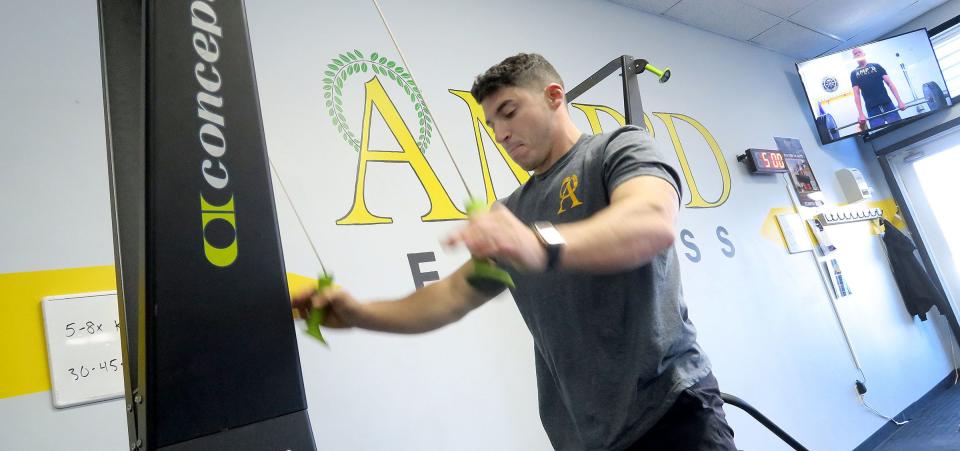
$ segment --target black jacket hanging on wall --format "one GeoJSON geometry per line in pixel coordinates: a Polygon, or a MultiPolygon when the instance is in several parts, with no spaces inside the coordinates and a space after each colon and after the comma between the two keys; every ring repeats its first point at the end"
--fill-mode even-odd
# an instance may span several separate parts
{"type": "Polygon", "coordinates": [[[885,219],[880,219],[885,231],[883,239],[894,277],[908,312],[912,316],[919,316],[921,320],[926,321],[926,314],[932,306],[936,305],[941,313],[946,311],[944,299],[923,266],[914,253],[916,247],[913,241],[885,219]]]}

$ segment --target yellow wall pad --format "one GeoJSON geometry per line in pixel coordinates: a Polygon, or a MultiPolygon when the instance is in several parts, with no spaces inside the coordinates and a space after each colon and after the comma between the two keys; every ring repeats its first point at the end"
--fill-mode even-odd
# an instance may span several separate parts
{"type": "MultiPolygon", "coordinates": [[[[0,399],[49,390],[50,384],[41,308],[41,299],[46,296],[88,292],[116,290],[114,266],[95,266],[30,272],[0,274],[0,316],[5,324],[0,330],[0,355],[5,371],[0,372],[0,399]]],[[[316,279],[288,273],[288,285],[292,294],[316,284],[316,279]]]]}

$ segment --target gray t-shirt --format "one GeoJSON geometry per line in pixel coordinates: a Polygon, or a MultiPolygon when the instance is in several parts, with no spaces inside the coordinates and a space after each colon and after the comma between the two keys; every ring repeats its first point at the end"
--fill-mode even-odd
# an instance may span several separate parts
{"type": "MultiPolygon", "coordinates": [[[[696,342],[696,332],[682,298],[678,259],[673,245],[644,266],[613,274],[592,274],[580,272],[522,273],[506,266],[518,286],[511,292],[533,337],[541,419],[550,440],[556,450],[622,450],[636,441],[669,409],[676,397],[710,371],[709,361],[696,342]]],[[[627,126],[609,133],[583,136],[550,170],[534,177],[501,202],[523,222],[546,221],[558,224],[584,220],[609,205],[612,191],[622,182],[639,175],[663,178],[679,190],[680,179],[676,171],[666,163],[649,134],[636,126],[627,126]]]]}

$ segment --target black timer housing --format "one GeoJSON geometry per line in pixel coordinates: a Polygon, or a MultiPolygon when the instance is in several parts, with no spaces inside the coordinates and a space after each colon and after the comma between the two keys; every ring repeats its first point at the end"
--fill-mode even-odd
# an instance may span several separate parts
{"type": "Polygon", "coordinates": [[[754,149],[747,149],[746,153],[737,157],[737,160],[746,164],[749,171],[754,174],[763,174],[784,173],[788,171],[785,158],[782,152],[776,150],[754,149]]]}

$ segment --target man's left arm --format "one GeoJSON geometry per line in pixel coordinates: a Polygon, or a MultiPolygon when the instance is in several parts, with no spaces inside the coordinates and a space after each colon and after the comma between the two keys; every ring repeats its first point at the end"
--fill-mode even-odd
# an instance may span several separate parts
{"type": "Polygon", "coordinates": [[[893,94],[897,101],[898,109],[902,110],[906,110],[906,105],[902,100],[895,85],[892,81],[889,75],[884,74],[882,78],[884,82],[889,88],[893,94]]]}
{"type": "MultiPolygon", "coordinates": [[[[587,219],[555,226],[566,242],[560,258],[560,270],[608,273],[622,271],[641,266],[672,245],[675,239],[675,223],[679,208],[677,189],[664,179],[656,176],[640,175],[625,180],[612,191],[610,204],[587,219]]],[[[490,212],[472,217],[468,226],[456,232],[446,240],[448,245],[463,243],[475,257],[500,259],[521,270],[530,271],[544,271],[547,263],[546,250],[530,227],[519,220],[506,208],[498,204],[490,212]]]]}

